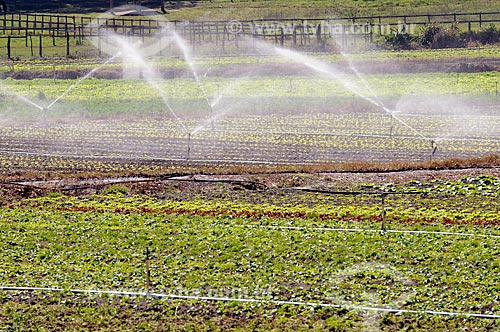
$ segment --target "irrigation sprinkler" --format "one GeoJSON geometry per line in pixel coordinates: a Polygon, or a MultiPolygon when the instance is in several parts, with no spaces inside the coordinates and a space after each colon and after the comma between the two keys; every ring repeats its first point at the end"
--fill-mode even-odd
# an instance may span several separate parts
{"type": "Polygon", "coordinates": [[[391,117],[390,126],[390,138],[393,138],[394,122],[394,117],[392,113],[390,116],[391,117]]]}
{"type": "Polygon", "coordinates": [[[47,118],[48,112],[48,108],[46,107],[42,107],[41,112],[42,110],[42,122],[43,126],[47,127],[47,122],[48,122],[47,118]]]}
{"type": "Polygon", "coordinates": [[[430,158],[431,162],[434,158],[434,156],[437,150],[438,146],[436,141],[434,140],[430,140],[431,146],[431,150],[432,150],[430,158]]]}
{"type": "Polygon", "coordinates": [[[210,116],[210,123],[212,131],[216,130],[215,129],[215,120],[214,111],[213,107],[211,103],[208,103],[210,116]]]}
{"type": "Polygon", "coordinates": [[[186,160],[190,160],[191,143],[191,139],[192,133],[190,132],[188,132],[187,147],[187,155],[186,160]]]}

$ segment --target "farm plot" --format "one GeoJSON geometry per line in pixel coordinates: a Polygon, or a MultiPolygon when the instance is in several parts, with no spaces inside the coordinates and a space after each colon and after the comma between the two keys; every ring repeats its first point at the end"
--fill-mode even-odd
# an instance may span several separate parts
{"type": "Polygon", "coordinates": [[[230,78],[224,77],[204,78],[200,85],[190,78],[143,80],[134,79],[116,80],[89,79],[81,81],[36,79],[31,81],[5,80],[2,84],[2,107],[0,150],[3,155],[12,154],[27,156],[136,159],[149,160],[272,163],[321,163],[355,161],[427,160],[434,158],[481,156],[499,151],[499,118],[496,111],[497,101],[489,90],[497,78],[492,72],[457,76],[449,74],[419,74],[367,75],[368,85],[361,85],[358,96],[352,94],[338,81],[315,77],[230,78]],[[362,97],[372,94],[384,101],[389,110],[380,109],[362,97]]]}
{"type": "MultiPolygon", "coordinates": [[[[312,163],[361,160],[370,161],[413,160],[429,160],[433,150],[428,140],[420,138],[400,126],[391,133],[390,120],[385,116],[371,116],[366,114],[334,115],[316,116],[315,121],[299,116],[293,118],[280,116],[268,117],[264,116],[219,120],[213,130],[209,128],[188,136],[174,121],[167,119],[154,121],[148,120],[137,120],[133,123],[116,120],[112,122],[95,120],[65,124],[30,125],[0,128],[1,137],[0,146],[2,153],[48,156],[104,157],[125,159],[168,160],[196,160],[230,162],[312,163]],[[346,119],[356,123],[358,129],[346,128],[346,119]]],[[[468,136],[450,137],[438,145],[439,149],[433,157],[437,158],[477,156],[500,151],[500,142],[494,131],[486,131],[484,136],[473,132],[468,136]]],[[[425,123],[431,131],[436,119],[410,117],[407,123],[425,123]]],[[[492,126],[491,117],[485,117],[480,124],[492,126]]],[[[441,126],[454,124],[453,119],[446,117],[441,126]]]]}
{"type": "Polygon", "coordinates": [[[124,309],[135,306],[135,312],[151,307],[171,318],[174,313],[190,323],[202,317],[218,317],[222,325],[237,319],[241,327],[248,328],[264,314],[266,322],[290,328],[296,324],[305,328],[315,320],[319,330],[336,323],[357,330],[376,327],[381,330],[390,330],[401,324],[420,324],[415,330],[425,330],[431,326],[463,324],[486,329],[494,327],[497,321],[460,318],[428,317],[414,314],[386,315],[369,314],[350,308],[355,306],[484,314],[498,314],[498,265],[495,259],[499,251],[498,178],[490,176],[464,177],[459,181],[410,182],[383,188],[380,183],[362,183],[350,190],[389,190],[393,192],[411,191],[424,195],[412,197],[394,195],[386,201],[387,232],[380,232],[382,208],[379,197],[370,195],[346,196],[311,194],[272,188],[266,191],[236,190],[233,184],[210,184],[156,183],[147,185],[157,194],[143,195],[109,190],[104,194],[82,197],[71,197],[58,194],[10,203],[0,208],[0,245],[5,254],[0,279],[2,285],[143,292],[147,290],[179,297],[206,297],[259,300],[263,302],[245,303],[217,301],[211,302],[143,299],[142,305],[135,298],[124,298],[116,302],[102,297],[38,292],[4,293],[1,301],[19,304],[0,318],[6,321],[27,302],[60,310],[86,302],[90,313],[114,305],[124,309]],[[277,301],[338,304],[351,310],[312,307],[277,305],[277,301]],[[146,247],[150,253],[146,266],[146,247]],[[296,322],[297,314],[305,321],[296,322]]]}

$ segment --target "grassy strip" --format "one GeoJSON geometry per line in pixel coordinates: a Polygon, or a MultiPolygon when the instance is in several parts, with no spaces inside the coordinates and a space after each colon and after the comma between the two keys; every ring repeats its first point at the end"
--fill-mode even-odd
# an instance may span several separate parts
{"type": "MultiPolygon", "coordinates": [[[[39,59],[35,56],[31,56],[29,48],[26,48],[24,39],[13,39],[12,44],[14,58],[19,57],[16,61],[3,60],[0,72],[13,71],[42,71],[91,69],[104,61],[98,58],[85,56],[84,48],[91,55],[93,51],[87,46],[76,46],[79,54],[76,59],[56,58],[65,56],[65,54],[59,54],[54,51],[47,49],[47,56],[56,57],[52,59],[39,59]],[[31,59],[26,61],[21,59],[31,59]]],[[[435,59],[453,61],[458,61],[466,59],[486,59],[500,56],[500,48],[496,46],[483,46],[479,48],[475,47],[467,48],[435,49],[407,50],[396,51],[384,50],[371,51],[349,54],[349,58],[354,61],[371,61],[378,62],[390,60],[431,60],[435,59]]],[[[195,65],[205,67],[211,67],[241,64],[255,64],[282,63],[287,61],[271,56],[254,56],[236,55],[232,56],[199,58],[195,60],[195,65]]],[[[158,57],[152,61],[159,68],[176,68],[181,67],[188,68],[187,64],[176,57],[158,57]]],[[[314,56],[324,61],[331,62],[341,61],[345,58],[339,54],[320,54],[314,52],[314,56]]],[[[122,64],[108,64],[103,69],[114,68],[122,64]]],[[[6,55],[0,53],[0,58],[6,55]]]]}
{"type": "Polygon", "coordinates": [[[295,0],[289,1],[285,0],[271,1],[262,0],[250,1],[237,1],[219,0],[217,1],[206,1],[198,2],[196,6],[185,5],[169,12],[166,16],[172,20],[201,20],[209,18],[218,20],[239,19],[275,18],[292,17],[306,17],[311,18],[315,17],[340,16],[385,15],[428,13],[446,13],[476,11],[491,11],[491,2],[483,0],[444,2],[438,0],[412,1],[407,0],[403,1],[388,0],[380,1],[358,1],[354,0],[342,1],[315,0],[317,1],[295,0]]]}

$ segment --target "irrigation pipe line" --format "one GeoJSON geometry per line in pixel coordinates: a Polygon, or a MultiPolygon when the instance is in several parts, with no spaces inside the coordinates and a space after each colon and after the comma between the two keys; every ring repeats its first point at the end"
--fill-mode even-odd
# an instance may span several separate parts
{"type": "Polygon", "coordinates": [[[430,196],[433,198],[437,198],[442,197],[446,198],[462,196],[468,196],[473,195],[465,192],[463,193],[455,193],[451,194],[447,193],[430,191],[429,192],[413,191],[399,191],[401,192],[393,191],[339,191],[310,188],[290,187],[292,188],[284,188],[283,191],[298,191],[312,193],[317,193],[334,195],[357,196],[368,195],[379,196],[384,198],[390,195],[400,196],[411,195],[430,196]]]}
{"type": "Polygon", "coordinates": [[[259,228],[275,229],[294,230],[326,231],[337,232],[348,232],[371,233],[388,233],[411,234],[421,234],[438,235],[453,236],[474,237],[489,238],[496,239],[500,239],[500,235],[481,234],[469,233],[452,232],[436,231],[427,231],[405,230],[384,230],[353,228],[339,228],[317,227],[284,226],[276,226],[254,225],[234,225],[238,227],[259,228]]]}
{"type": "Polygon", "coordinates": [[[343,305],[337,304],[317,302],[288,301],[278,300],[269,300],[249,298],[212,297],[208,296],[202,296],[180,295],[160,293],[101,290],[64,289],[60,288],[30,287],[22,287],[0,286],[0,290],[5,291],[38,291],[61,292],[70,292],[76,294],[104,294],[122,296],[134,296],[143,297],[162,298],[184,300],[206,301],[221,302],[231,302],[254,303],[282,305],[306,306],[317,307],[324,307],[353,310],[367,311],[398,314],[405,313],[463,317],[490,319],[500,319],[500,315],[488,314],[467,313],[446,311],[416,310],[411,310],[391,308],[387,308],[360,306],[343,305]]]}

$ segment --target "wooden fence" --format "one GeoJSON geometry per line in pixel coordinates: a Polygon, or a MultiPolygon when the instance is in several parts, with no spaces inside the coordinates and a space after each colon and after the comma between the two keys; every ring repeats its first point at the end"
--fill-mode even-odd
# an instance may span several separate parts
{"type": "MultiPolygon", "coordinates": [[[[385,16],[354,17],[315,19],[287,19],[240,21],[164,21],[162,16],[155,16],[151,18],[131,18],[127,17],[95,18],[80,16],[11,13],[0,16],[0,40],[4,40],[7,51],[3,56],[11,57],[13,39],[24,39],[24,47],[30,49],[31,56],[43,56],[47,38],[51,40],[52,47],[64,47],[66,56],[71,56],[76,46],[83,44],[85,39],[91,37],[98,39],[105,38],[110,32],[134,38],[151,38],[163,33],[168,33],[165,28],[167,24],[186,40],[194,50],[205,44],[212,45],[220,52],[226,52],[230,49],[239,48],[242,40],[246,38],[253,40],[270,40],[279,45],[286,46],[315,48],[319,50],[324,49],[329,44],[336,44],[343,48],[357,47],[371,43],[376,37],[386,35],[395,30],[403,30],[415,33],[423,26],[430,24],[455,24],[465,31],[476,31],[489,24],[500,24],[500,12],[490,12],[486,13],[469,13],[385,16]]],[[[96,52],[101,55],[101,50],[98,45],[96,52]]]]}

